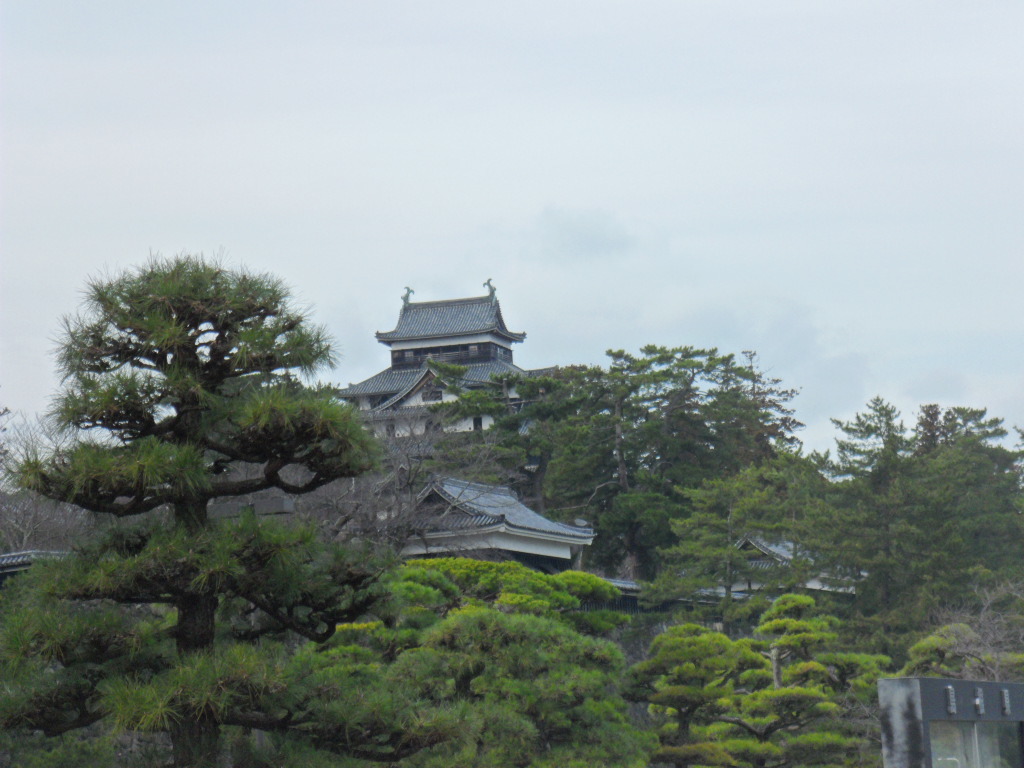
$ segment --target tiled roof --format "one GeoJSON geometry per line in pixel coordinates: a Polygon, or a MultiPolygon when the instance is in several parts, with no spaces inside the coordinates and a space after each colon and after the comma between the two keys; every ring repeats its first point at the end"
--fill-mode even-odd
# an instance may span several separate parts
{"type": "MultiPolygon", "coordinates": [[[[382,395],[391,395],[390,399],[377,408],[387,409],[407,394],[429,370],[426,364],[418,368],[400,369],[389,368],[362,382],[350,386],[338,392],[339,396],[344,397],[382,395]]],[[[467,369],[463,381],[467,385],[490,382],[492,375],[503,373],[529,374],[530,373],[504,360],[489,360],[485,362],[465,364],[467,369]]]]}
{"type": "Polygon", "coordinates": [[[340,390],[338,394],[342,397],[348,397],[362,395],[369,395],[390,394],[404,391],[417,382],[424,372],[424,368],[398,369],[389,368],[363,381],[340,390]]]}
{"type": "MultiPolygon", "coordinates": [[[[736,543],[737,548],[742,548],[748,544],[773,560],[778,564],[787,564],[792,561],[794,554],[794,543],[787,541],[771,542],[752,536],[745,536],[736,543]]],[[[771,563],[764,561],[759,567],[766,568],[771,567],[771,563]]]]}
{"type": "Polygon", "coordinates": [[[604,578],[604,580],[624,593],[627,594],[635,595],[639,593],[641,588],[639,583],[635,580],[604,578]]]}
{"type": "Polygon", "coordinates": [[[502,317],[499,303],[490,296],[463,299],[410,303],[403,305],[396,329],[388,332],[376,332],[376,339],[389,345],[397,341],[438,338],[486,333],[494,333],[514,342],[524,341],[526,334],[508,330],[502,317]]]}
{"type": "Polygon", "coordinates": [[[548,519],[522,504],[510,489],[465,481],[452,478],[444,478],[435,481],[430,488],[464,515],[447,515],[435,523],[434,530],[461,529],[483,527],[504,523],[511,528],[570,537],[578,540],[582,543],[589,543],[594,537],[593,529],[562,524],[548,519]]]}
{"type": "Polygon", "coordinates": [[[28,550],[28,551],[0,554],[0,571],[15,570],[26,568],[37,560],[59,558],[63,557],[68,553],[57,551],[28,550]]]}
{"type": "Polygon", "coordinates": [[[507,373],[526,374],[527,372],[512,363],[503,360],[495,359],[480,363],[466,364],[467,370],[464,376],[464,382],[470,383],[474,382],[485,383],[490,382],[492,375],[507,373]]]}
{"type": "Polygon", "coordinates": [[[558,366],[548,366],[548,367],[536,369],[527,369],[523,370],[524,374],[531,377],[547,376],[551,376],[558,370],[558,366]]]}

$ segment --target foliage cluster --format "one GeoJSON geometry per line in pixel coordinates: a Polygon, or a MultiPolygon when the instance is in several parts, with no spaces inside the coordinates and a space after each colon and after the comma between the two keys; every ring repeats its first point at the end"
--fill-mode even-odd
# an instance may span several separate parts
{"type": "Polygon", "coordinates": [[[599,578],[576,571],[547,576],[511,562],[497,563],[448,558],[414,561],[402,566],[390,581],[395,611],[390,618],[341,626],[331,646],[354,645],[385,661],[408,694],[441,707],[462,708],[459,737],[410,758],[403,764],[419,766],[642,766],[652,743],[651,737],[630,723],[619,690],[626,663],[616,644],[595,634],[606,627],[596,628],[581,609],[581,601],[610,598],[617,591],[599,578]]]}
{"type": "MultiPolygon", "coordinates": [[[[588,565],[610,574],[642,579],[650,603],[677,606],[685,620],[654,639],[647,657],[631,668],[609,636],[626,618],[592,608],[617,596],[611,584],[588,573],[544,575],[515,564],[449,559],[414,561],[399,567],[371,546],[373,523],[361,524],[362,543],[327,544],[313,527],[245,515],[217,520],[208,510],[218,498],[239,506],[254,493],[310,494],[374,467],[381,454],[357,415],[323,387],[302,383],[333,360],[327,335],[293,307],[280,281],[183,256],[89,284],[84,314],[66,319],[59,360],[65,383],[51,414],[59,439],[20,446],[9,470],[21,487],[107,517],[103,534],[77,544],[67,557],[39,564],[0,595],[0,727],[24,764],[121,764],[116,745],[142,734],[154,750],[170,748],[175,768],[290,766],[638,766],[653,758],[677,766],[790,767],[863,762],[865,697],[891,655],[911,674],[973,675],[1004,679],[1024,676],[1021,591],[999,586],[1024,581],[1021,453],[1006,447],[1003,424],[979,409],[924,406],[910,430],[880,397],[850,421],[837,421],[836,454],[802,454],[790,403],[795,393],[761,371],[752,352],[739,361],[714,349],[645,347],[636,355],[613,350],[607,367],[566,367],[530,377],[504,377],[443,407],[452,415],[492,415],[490,433],[446,436],[431,459],[433,468],[509,474],[534,507],[562,520],[590,519],[599,534],[588,565]],[[628,716],[624,695],[648,708],[653,728],[639,728],[628,716]],[[39,733],[55,738],[52,749],[34,749],[39,733]],[[812,586],[827,615],[806,594],[812,586]]],[[[437,374],[458,393],[460,370],[438,365],[437,374]]],[[[370,498],[367,520],[380,518],[370,498]]]]}
{"type": "MultiPolygon", "coordinates": [[[[750,595],[770,595],[811,585],[828,591],[832,610],[845,619],[847,637],[864,649],[904,658],[915,629],[928,625],[941,609],[969,599],[973,588],[1024,579],[1019,543],[1024,537],[1022,452],[1008,447],[1002,422],[978,408],[923,406],[912,429],[905,426],[894,406],[877,397],[854,419],[834,422],[839,433],[835,453],[804,454],[797,446],[789,401],[795,393],[759,371],[751,353],[743,365],[710,349],[645,347],[638,356],[612,351],[608,368],[560,368],[546,375],[504,378],[488,392],[468,392],[449,410],[486,409],[496,418],[491,435],[452,435],[450,443],[492,440],[519,458],[519,490],[555,518],[591,520],[598,535],[587,565],[615,576],[647,580],[646,598],[652,606],[682,599],[696,619],[748,623],[765,605],[750,595]]],[[[457,381],[458,371],[439,371],[457,381]]]]}
{"type": "MultiPolygon", "coordinates": [[[[689,514],[691,503],[685,491],[698,487],[704,480],[734,473],[745,466],[774,456],[781,448],[794,444],[798,424],[788,404],[796,393],[759,370],[755,354],[746,352],[743,363],[714,349],[648,346],[637,354],[610,350],[608,367],[565,367],[541,375],[497,377],[489,390],[460,391],[457,368],[438,366],[438,374],[461,395],[459,402],[442,406],[455,417],[487,413],[496,419],[492,439],[525,470],[519,474],[517,487],[536,508],[569,520],[582,516],[592,521],[599,533],[591,553],[592,565],[634,577],[654,577],[661,564],[660,549],[675,539],[670,522],[689,514]]],[[[454,436],[444,450],[456,454],[462,442],[481,438],[454,436]]]]}
{"type": "Polygon", "coordinates": [[[799,765],[833,765],[857,759],[864,743],[864,734],[855,732],[845,718],[858,699],[869,693],[888,660],[884,657],[833,651],[835,618],[816,614],[813,598],[790,594],[780,596],[762,615],[753,636],[736,640],[695,623],[672,626],[653,641],[648,659],[632,667],[630,696],[649,703],[656,718],[661,743],[653,759],[682,768],[689,766],[747,766],[765,768],[799,765]]]}

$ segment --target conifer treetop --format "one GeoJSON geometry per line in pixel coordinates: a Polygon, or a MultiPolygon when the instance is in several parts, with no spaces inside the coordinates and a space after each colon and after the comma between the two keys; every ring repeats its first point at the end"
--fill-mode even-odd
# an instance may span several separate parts
{"type": "Polygon", "coordinates": [[[349,407],[337,401],[326,387],[302,385],[302,380],[334,364],[329,335],[292,304],[287,287],[276,277],[232,269],[202,257],[185,255],[169,259],[155,258],[143,267],[88,282],[82,312],[65,318],[57,355],[64,386],[53,402],[52,416],[59,430],[75,437],[65,447],[28,446],[15,469],[21,484],[44,495],[120,516],[137,514],[164,504],[204,504],[208,499],[278,488],[294,494],[309,491],[339,477],[356,475],[373,465],[373,443],[349,407]]]}

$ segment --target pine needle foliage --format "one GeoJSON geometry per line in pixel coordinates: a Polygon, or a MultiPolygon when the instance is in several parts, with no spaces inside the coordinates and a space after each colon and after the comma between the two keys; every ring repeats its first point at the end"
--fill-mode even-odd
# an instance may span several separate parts
{"type": "Polygon", "coordinates": [[[572,768],[639,768],[646,764],[653,739],[629,723],[618,687],[625,667],[622,653],[611,641],[579,630],[580,600],[609,597],[618,591],[597,577],[572,571],[555,576],[538,573],[516,563],[444,558],[413,561],[401,567],[392,580],[395,612],[376,621],[342,626],[330,644],[349,653],[360,647],[369,657],[387,659],[385,676],[411,697],[431,701],[431,709],[460,713],[456,736],[408,758],[404,764],[412,768],[475,768],[517,766],[572,768]]]}
{"type": "Polygon", "coordinates": [[[804,595],[781,595],[763,614],[754,637],[735,640],[722,633],[691,623],[671,627],[653,640],[648,658],[631,668],[627,697],[648,703],[659,732],[661,746],[654,754],[654,760],[682,768],[693,766],[733,766],[747,768],[783,768],[803,766],[851,764],[863,746],[865,736],[843,720],[845,715],[858,707],[858,697],[867,694],[889,660],[882,657],[830,652],[836,619],[818,613],[813,599],[804,595]]]}
{"type": "Polygon", "coordinates": [[[0,691],[0,727],[36,730],[53,736],[104,720],[121,730],[169,732],[177,767],[213,765],[219,757],[221,728],[256,728],[293,737],[304,734],[324,748],[392,761],[439,738],[425,725],[401,735],[380,718],[370,718],[343,741],[329,735],[345,730],[346,715],[334,707],[343,698],[325,682],[352,660],[338,657],[312,665],[287,652],[299,636],[320,645],[333,635],[338,624],[355,620],[385,599],[381,578],[387,566],[369,551],[322,545],[311,528],[273,524],[250,514],[227,522],[208,515],[210,501],[266,491],[300,494],[373,467],[377,448],[353,409],[337,400],[328,388],[303,383],[334,363],[329,336],[291,302],[287,288],[276,277],[232,269],[197,256],[180,256],[88,282],[81,313],[65,318],[57,359],[64,382],[51,410],[59,441],[25,446],[10,467],[21,487],[115,518],[104,535],[59,560],[41,565],[1,597],[0,660],[6,685],[0,691]]]}

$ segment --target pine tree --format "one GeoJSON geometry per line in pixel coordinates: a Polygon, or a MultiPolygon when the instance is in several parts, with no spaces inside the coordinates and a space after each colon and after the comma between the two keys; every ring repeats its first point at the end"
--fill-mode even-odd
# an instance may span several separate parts
{"type": "Polygon", "coordinates": [[[816,490],[824,481],[807,459],[797,454],[785,452],[759,465],[752,465],[733,475],[707,481],[699,487],[685,492],[692,508],[689,515],[670,524],[677,543],[660,551],[665,566],[646,594],[648,599],[657,602],[673,599],[684,599],[697,614],[710,612],[713,619],[723,621],[727,632],[731,622],[763,608],[763,603],[752,595],[753,590],[769,597],[798,586],[819,573],[793,539],[799,532],[798,519],[807,503],[798,497],[810,489],[816,490]],[[790,556],[782,561],[753,556],[740,544],[783,546],[790,556]]]}
{"type": "Polygon", "coordinates": [[[959,599],[971,582],[1021,578],[1022,570],[1018,542],[1024,533],[1024,520],[1018,512],[1021,496],[1020,454],[998,443],[1005,433],[1000,420],[988,417],[982,409],[923,407],[914,430],[906,429],[894,407],[877,397],[850,422],[834,422],[841,431],[835,459],[822,460],[822,468],[834,481],[822,498],[826,501],[805,521],[804,538],[823,570],[857,583],[850,616],[858,621],[853,632],[876,648],[894,655],[904,646],[897,637],[927,620],[929,615],[959,599]]]}
{"type": "Polygon", "coordinates": [[[752,638],[734,639],[692,623],[671,627],[652,642],[649,658],[631,668],[630,698],[650,703],[662,746],[654,754],[655,760],[683,768],[694,766],[745,766],[751,768],[779,768],[796,765],[836,765],[860,751],[864,737],[840,717],[856,707],[857,697],[868,692],[888,660],[883,657],[829,651],[837,622],[833,617],[817,614],[813,598],[788,593],[779,597],[763,614],[752,638]]]}
{"type": "Polygon", "coordinates": [[[405,765],[422,768],[486,768],[492,766],[531,766],[535,768],[640,768],[645,765],[654,739],[629,722],[619,689],[625,664],[621,650],[601,636],[626,618],[610,611],[581,611],[582,602],[605,602],[619,593],[609,583],[590,574],[570,571],[546,576],[513,562],[486,562],[456,558],[412,561],[400,568],[393,583],[398,611],[387,620],[343,626],[335,642],[356,644],[387,660],[388,678],[406,694],[433,701],[435,707],[449,707],[459,712],[459,734],[449,741],[411,757],[405,765]]]}
{"type": "Polygon", "coordinates": [[[0,696],[0,724],[57,734],[107,718],[122,728],[168,732],[177,767],[213,764],[224,726],[307,733],[320,746],[387,760],[416,748],[416,731],[394,732],[395,723],[371,722],[364,729],[378,734],[373,745],[336,742],[340,716],[307,685],[325,670],[291,662],[282,641],[287,633],[319,643],[382,599],[381,564],[367,553],[321,546],[309,528],[281,528],[249,516],[225,523],[210,518],[210,501],[268,490],[298,495],[368,469],[374,464],[375,446],[354,412],[324,389],[300,381],[334,362],[327,334],[291,305],[286,288],[274,277],[231,270],[196,256],[154,260],[144,267],[88,283],[83,313],[65,319],[58,359],[65,386],[54,401],[53,418],[65,437],[59,444],[28,446],[16,460],[13,474],[22,487],[115,519],[103,536],[33,574],[4,598],[0,652],[6,684],[0,696]]]}

